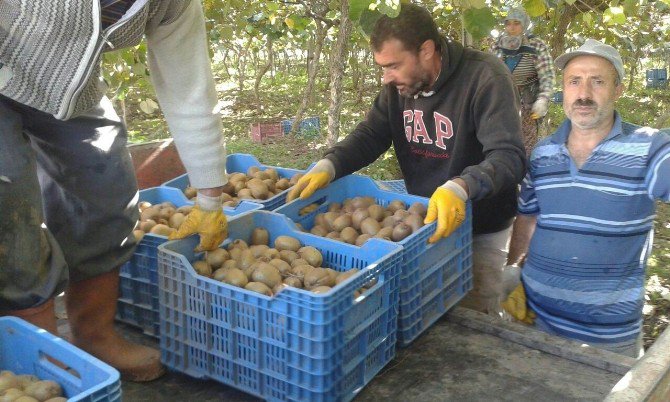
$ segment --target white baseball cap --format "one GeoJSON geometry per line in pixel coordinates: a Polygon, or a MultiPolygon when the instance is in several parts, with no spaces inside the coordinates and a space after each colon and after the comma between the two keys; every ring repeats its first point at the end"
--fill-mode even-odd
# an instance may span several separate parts
{"type": "Polygon", "coordinates": [[[587,39],[583,45],[574,51],[568,52],[558,57],[555,61],[556,66],[561,69],[564,69],[567,63],[575,57],[583,55],[590,55],[602,57],[609,61],[614,67],[618,74],[620,81],[623,81],[624,77],[624,71],[623,62],[619,53],[615,48],[593,39],[587,39]]]}

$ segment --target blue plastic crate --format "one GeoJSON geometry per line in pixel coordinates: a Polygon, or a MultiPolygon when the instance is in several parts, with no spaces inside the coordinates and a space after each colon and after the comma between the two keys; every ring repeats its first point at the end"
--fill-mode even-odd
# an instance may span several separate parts
{"type": "Polygon", "coordinates": [[[271,245],[277,236],[289,235],[321,251],[324,259],[323,266],[342,271],[357,267],[361,271],[325,294],[315,294],[305,290],[293,288],[284,289],[272,298],[197,275],[190,264],[202,255],[192,252],[198,240],[196,236],[177,241],[171,241],[159,246],[159,263],[162,361],[169,367],[197,378],[210,378],[267,400],[314,401],[350,400],[395,356],[401,246],[375,238],[361,248],[300,232],[286,217],[268,211],[255,211],[232,218],[229,223],[229,242],[235,238],[249,239],[253,228],[262,227],[269,231],[271,245]],[[354,292],[376,277],[377,283],[354,301],[354,292]]]}
{"type": "Polygon", "coordinates": [[[562,104],[563,102],[563,91],[558,91],[554,93],[551,100],[553,101],[551,102],[562,104]]]}
{"type": "MultiPolygon", "coordinates": [[[[426,242],[436,229],[436,222],[426,225],[398,243],[403,247],[402,256],[403,260],[400,287],[400,302],[398,339],[401,346],[407,346],[445,312],[466,294],[472,287],[472,264],[471,257],[472,229],[471,206],[468,202],[465,222],[450,236],[431,245],[426,242]],[[447,302],[438,310],[426,308],[438,297],[447,302]],[[434,274],[443,271],[456,261],[455,275],[434,274]],[[438,275],[434,293],[424,291],[432,286],[435,275],[438,275]],[[457,282],[459,286],[451,287],[457,282]],[[438,292],[446,294],[437,296],[438,292]],[[439,315],[433,311],[440,311],[439,315]]],[[[327,211],[330,204],[335,202],[340,203],[346,199],[358,196],[369,196],[375,198],[376,202],[383,206],[396,199],[404,201],[408,205],[418,201],[427,206],[429,198],[383,190],[370,178],[357,175],[348,175],[332,183],[327,187],[316,192],[306,200],[298,199],[277,209],[276,213],[282,213],[308,230],[314,226],[314,220],[316,215],[327,211]],[[309,214],[300,215],[299,210],[312,203],[320,204],[318,208],[309,214]]]]}
{"type": "Polygon", "coordinates": [[[395,192],[400,193],[407,193],[406,186],[404,180],[389,180],[387,181],[377,181],[378,187],[382,190],[395,192]]]}
{"type": "MultiPolygon", "coordinates": [[[[167,241],[167,237],[150,233],[147,233],[138,244],[131,259],[121,267],[116,320],[141,328],[146,335],[158,337],[160,322],[159,318],[158,295],[157,247],[167,241]]],[[[139,191],[139,201],[147,201],[153,205],[168,201],[173,203],[178,207],[192,204],[179,189],[165,187],[155,187],[139,191]]],[[[249,202],[242,202],[235,208],[224,208],[224,213],[228,216],[233,216],[262,208],[260,204],[249,202]]]]}
{"type": "MultiPolygon", "coordinates": [[[[308,137],[312,137],[320,135],[320,121],[319,117],[311,117],[303,119],[300,123],[300,126],[296,134],[302,135],[308,137]]],[[[285,135],[289,134],[292,128],[293,123],[294,119],[288,119],[281,121],[282,129],[285,135]]]]}
{"type": "MultiPolygon", "coordinates": [[[[277,172],[280,178],[285,178],[289,179],[294,175],[298,173],[305,173],[306,170],[291,169],[271,166],[261,164],[253,155],[247,154],[231,154],[227,156],[226,170],[229,174],[237,172],[246,173],[250,167],[257,166],[262,169],[270,168],[274,168],[277,172]]],[[[271,211],[286,203],[287,189],[266,200],[256,200],[252,201],[262,205],[262,209],[271,211]]],[[[162,186],[178,188],[183,191],[189,184],[188,176],[185,174],[162,184],[162,186]]]]}
{"type": "Polygon", "coordinates": [[[43,380],[53,380],[60,384],[68,401],[101,402],[112,402],[121,401],[121,388],[119,372],[110,366],[67,342],[63,339],[55,336],[21,319],[14,317],[0,317],[0,370],[10,370],[16,374],[25,374],[34,375],[43,380]],[[48,358],[52,358],[65,364],[69,369],[68,371],[52,363],[48,358]]]}

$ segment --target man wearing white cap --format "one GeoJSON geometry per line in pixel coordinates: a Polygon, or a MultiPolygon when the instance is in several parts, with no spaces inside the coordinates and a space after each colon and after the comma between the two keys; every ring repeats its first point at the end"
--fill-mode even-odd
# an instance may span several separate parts
{"type": "Polygon", "coordinates": [[[556,58],[556,65],[563,70],[564,108],[567,118],[554,134],[540,142],[531,154],[529,172],[523,181],[508,263],[524,263],[521,273],[521,283],[504,304],[505,309],[518,319],[528,322],[534,321],[537,328],[600,348],[636,357],[642,354],[641,339],[645,268],[651,246],[655,213],[654,199],[670,201],[670,136],[652,128],[636,126],[622,121],[613,104],[623,91],[624,67],[619,53],[611,46],[589,38],[580,48],[556,58]]]}

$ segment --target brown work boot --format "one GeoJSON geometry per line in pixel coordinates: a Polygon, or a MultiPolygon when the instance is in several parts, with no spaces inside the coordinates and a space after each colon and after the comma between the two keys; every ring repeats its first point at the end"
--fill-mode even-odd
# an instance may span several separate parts
{"type": "Polygon", "coordinates": [[[57,324],[54,307],[54,299],[52,298],[38,306],[26,309],[6,311],[0,311],[0,316],[13,316],[18,317],[39,327],[48,331],[53,334],[58,336],[57,324]]]}
{"type": "Polygon", "coordinates": [[[160,352],[155,349],[127,341],[117,332],[114,326],[114,321],[118,296],[119,276],[119,269],[110,272],[88,279],[71,283],[66,292],[66,305],[68,317],[72,333],[72,343],[117,369],[121,374],[122,379],[135,382],[142,382],[151,381],[160,377],[166,372],[160,361],[160,352]]]}

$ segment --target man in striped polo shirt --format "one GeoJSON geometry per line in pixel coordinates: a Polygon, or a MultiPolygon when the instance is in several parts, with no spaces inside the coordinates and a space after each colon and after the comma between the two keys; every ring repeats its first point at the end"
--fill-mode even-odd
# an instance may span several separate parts
{"type": "MultiPolygon", "coordinates": [[[[623,91],[624,68],[619,53],[610,46],[589,38],[579,49],[556,58],[556,65],[563,70],[564,108],[567,118],[554,134],[540,142],[531,154],[529,171],[523,183],[508,260],[510,264],[525,262],[521,271],[522,285],[511,296],[526,294],[529,312],[510,311],[510,303],[504,306],[518,318],[535,318],[535,327],[550,333],[580,341],[596,347],[635,357],[642,354],[641,334],[646,262],[651,248],[656,199],[670,200],[670,136],[648,127],[640,127],[624,122],[614,108],[614,103],[623,91]]],[[[516,306],[525,309],[525,302],[516,306]]]]}

